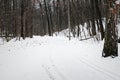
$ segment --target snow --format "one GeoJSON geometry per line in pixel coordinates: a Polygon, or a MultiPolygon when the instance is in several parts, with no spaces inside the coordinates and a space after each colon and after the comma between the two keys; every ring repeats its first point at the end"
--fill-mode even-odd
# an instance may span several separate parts
{"type": "Polygon", "coordinates": [[[120,0],[116,0],[115,2],[116,4],[120,4],[120,0]]]}
{"type": "MultiPolygon", "coordinates": [[[[120,78],[120,57],[114,58],[114,59],[110,57],[109,58],[105,58],[101,57],[102,53],[103,43],[103,41],[96,41],[93,39],[86,40],[84,41],[80,41],[76,38],[71,38],[73,39],[69,41],[67,37],[63,36],[63,34],[61,33],[56,36],[54,35],[53,37],[45,36],[43,37],[35,36],[32,39],[28,38],[26,40],[16,41],[16,39],[14,39],[9,42],[4,42],[4,45],[1,38],[0,41],[0,80],[119,80],[120,78]]],[[[120,43],[119,45],[119,51],[120,49],[120,43]]],[[[119,54],[120,56],[120,51],[119,54]]]]}
{"type": "Polygon", "coordinates": [[[120,24],[117,25],[118,31],[118,36],[120,39],[120,24]]]}

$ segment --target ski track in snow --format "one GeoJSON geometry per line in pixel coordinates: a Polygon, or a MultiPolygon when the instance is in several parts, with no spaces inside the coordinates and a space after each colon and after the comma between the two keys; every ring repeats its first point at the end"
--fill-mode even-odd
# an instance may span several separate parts
{"type": "Polygon", "coordinates": [[[42,67],[46,72],[46,73],[49,77],[51,80],[70,80],[72,79],[68,79],[64,74],[65,73],[60,72],[62,71],[58,69],[58,68],[51,57],[52,57],[50,53],[47,63],[46,61],[46,64],[43,64],[42,67]],[[56,76],[58,77],[55,77],[56,76]]]}
{"type": "Polygon", "coordinates": [[[46,73],[49,77],[51,80],[55,80],[55,78],[52,74],[49,69],[50,69],[50,68],[44,65],[42,65],[42,66],[46,72],[46,73]]]}
{"type": "Polygon", "coordinates": [[[94,70],[99,72],[100,73],[104,73],[102,74],[109,76],[107,77],[111,77],[113,80],[117,80],[115,79],[119,80],[120,76],[120,75],[116,74],[105,69],[100,67],[101,66],[98,66],[93,63],[92,62],[92,65],[90,61],[85,59],[85,58],[82,57],[76,59],[77,58],[75,57],[73,58],[75,59],[78,61],[80,61],[80,64],[82,61],[83,64],[87,64],[86,65],[94,70]],[[116,77],[117,77],[117,78],[116,79],[116,77]]]}
{"type": "Polygon", "coordinates": [[[72,79],[68,79],[67,76],[65,78],[64,72],[63,74],[59,68],[58,70],[58,68],[51,57],[50,58],[50,62],[52,66],[52,69],[53,67],[54,71],[56,71],[56,72],[61,78],[61,80],[70,80],[72,79]]]}
{"type": "MultiPolygon", "coordinates": [[[[55,65],[42,65],[42,67],[46,71],[46,74],[49,76],[50,79],[52,80],[68,80],[63,74],[63,73],[60,72],[60,70],[58,70],[58,68],[55,65]],[[58,76],[56,77],[56,76],[58,76]]],[[[70,79],[69,80],[70,80],[70,79]]]]}
{"type": "MultiPolygon", "coordinates": [[[[93,58],[95,57],[87,56],[85,55],[92,55],[90,53],[94,52],[92,51],[88,53],[90,54],[84,54],[88,48],[89,51],[89,47],[85,47],[86,43],[88,45],[92,45],[92,43],[90,44],[86,42],[83,41],[83,42],[78,41],[75,39],[71,41],[70,42],[66,40],[66,37],[64,40],[64,37],[56,37],[54,42],[54,38],[48,37],[37,39],[39,38],[38,36],[36,41],[36,39],[23,41],[18,42],[7,43],[4,45],[0,45],[0,49],[2,49],[5,51],[0,50],[0,57],[5,57],[6,59],[6,61],[4,58],[0,58],[0,70],[7,72],[6,69],[17,69],[14,65],[16,66],[16,64],[15,63],[11,63],[15,61],[17,63],[18,67],[21,63],[22,65],[20,66],[24,66],[23,68],[27,69],[25,66],[26,65],[30,66],[30,68],[28,68],[28,72],[29,70],[32,72],[31,69],[35,67],[37,68],[35,69],[33,69],[33,71],[38,69],[39,68],[41,68],[42,71],[37,71],[39,72],[34,74],[36,74],[41,73],[38,75],[43,75],[48,78],[41,78],[43,79],[38,78],[37,80],[84,80],[91,80],[95,79],[102,80],[119,80],[120,78],[120,74],[116,72],[110,70],[110,68],[103,68],[106,67],[102,65],[101,66],[102,62],[101,60],[94,59],[96,61],[93,61],[93,58]],[[88,79],[87,76],[82,78],[78,76],[80,74],[87,74],[87,72],[81,73],[82,71],[82,69],[78,69],[79,68],[83,68],[83,72],[86,68],[88,72],[88,74],[92,73],[96,73],[92,75],[97,75],[98,77],[88,79]],[[78,74],[78,75],[74,75],[74,73],[70,73],[68,72],[72,72],[71,69],[76,70],[75,74],[79,73],[78,74]],[[69,65],[68,70],[67,68],[67,64],[69,65]],[[10,63],[11,64],[13,68],[10,67],[10,63]],[[82,52],[81,54],[77,54],[80,52],[82,52]],[[18,62],[14,60],[19,60],[19,61],[18,62]],[[5,62],[1,60],[5,60],[6,63],[5,62]],[[77,77],[81,79],[79,79],[75,78],[77,77]],[[42,39],[44,40],[46,41],[42,41],[42,39]],[[84,49],[86,50],[82,50],[82,48],[84,49]],[[7,62],[7,60],[11,60],[9,61],[7,62]],[[78,71],[81,70],[81,72],[78,71]],[[9,59],[6,58],[11,58],[9,59]],[[24,59],[22,60],[19,59],[24,59]],[[48,38],[48,42],[47,40],[48,38]],[[78,47],[79,45],[79,49],[78,47]],[[24,65],[23,63],[24,61],[24,65]],[[76,67],[77,69],[75,69],[76,67]],[[4,70],[2,70],[3,68],[4,70]],[[17,46],[16,44],[17,43],[17,46]],[[57,50],[59,51],[56,51],[57,50]],[[20,64],[19,63],[20,61],[20,64]],[[5,67],[6,65],[6,68],[5,67]],[[92,72],[89,72],[90,71],[92,72]],[[44,74],[41,74],[42,73],[44,74]]],[[[27,74],[28,73],[23,73],[27,75],[27,78],[24,77],[20,79],[23,80],[33,80],[28,78],[33,74],[31,73],[27,74]]],[[[1,76],[2,72],[0,71],[0,79],[1,80],[1,77],[4,80],[7,79],[1,76]]],[[[12,79],[8,79],[6,80],[16,80],[16,78],[12,77],[8,77],[12,79]]],[[[19,74],[16,76],[20,76],[24,74],[19,74]]],[[[94,48],[97,47],[96,44],[94,48]]],[[[95,55],[93,53],[93,56],[97,56],[95,55]]],[[[116,67],[120,67],[120,66],[116,66],[116,67]]],[[[13,74],[17,73],[15,72],[16,73],[11,73],[13,74]]],[[[96,49],[95,51],[97,51],[96,49]]],[[[7,77],[6,75],[5,77],[7,77]]],[[[19,78],[18,80],[20,80],[19,78]]],[[[118,71],[119,73],[119,70],[118,71]]],[[[5,72],[4,73],[5,75],[5,72]]],[[[34,79],[34,76],[33,77],[34,79]]]]}
{"type": "MultiPolygon", "coordinates": [[[[120,75],[113,72],[110,72],[109,70],[106,70],[107,69],[101,68],[100,66],[97,66],[96,64],[91,64],[92,62],[90,60],[86,60],[85,57],[80,56],[80,58],[76,57],[73,54],[72,57],[71,57],[73,61],[78,62],[79,64],[84,64],[87,65],[88,67],[91,68],[93,71],[96,71],[101,74],[108,77],[109,78],[109,80],[119,80],[120,79],[120,75]]],[[[55,62],[52,60],[52,63],[55,62]]],[[[64,79],[61,79],[61,80],[64,80],[64,79]]],[[[59,72],[58,70],[57,72],[59,72]]],[[[61,75],[62,73],[60,73],[61,75]]],[[[53,66],[56,67],[56,66],[53,66]]],[[[55,65],[55,64],[54,64],[55,65]]],[[[55,69],[54,69],[55,70],[55,69]]],[[[65,79],[66,80],[66,79],[65,79]]],[[[70,79],[69,80],[70,80],[70,79]]]]}

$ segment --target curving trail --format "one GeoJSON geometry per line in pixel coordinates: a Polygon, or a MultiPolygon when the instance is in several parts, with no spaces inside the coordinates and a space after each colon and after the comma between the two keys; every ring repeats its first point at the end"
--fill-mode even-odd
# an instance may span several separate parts
{"type": "MultiPolygon", "coordinates": [[[[47,37],[49,36],[39,37],[35,36],[33,39],[29,39],[18,41],[13,40],[8,43],[7,43],[0,45],[0,80],[119,80],[120,78],[120,57],[113,59],[109,58],[105,59],[101,57],[103,42],[95,42],[92,40],[84,41],[80,41],[77,39],[73,39],[70,41],[68,41],[68,38],[64,37],[47,37]]],[[[119,51],[120,49],[120,44],[119,46],[119,51]]]]}

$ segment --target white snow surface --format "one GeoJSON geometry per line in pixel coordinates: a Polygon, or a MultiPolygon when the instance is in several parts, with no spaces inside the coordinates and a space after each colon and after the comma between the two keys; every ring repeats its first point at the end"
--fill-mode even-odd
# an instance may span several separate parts
{"type": "MultiPolygon", "coordinates": [[[[98,42],[93,39],[91,39],[83,41],[79,41],[79,40],[75,38],[71,38],[73,39],[69,41],[67,37],[58,35],[58,36],[49,37],[49,36],[40,37],[38,36],[34,36],[32,39],[28,38],[24,40],[18,41],[17,41],[14,39],[9,42],[4,42],[4,45],[1,38],[0,41],[0,80],[120,80],[120,57],[114,58],[114,59],[110,57],[109,58],[105,58],[101,57],[102,53],[103,45],[103,41],[98,42]]],[[[119,51],[120,49],[120,43],[119,45],[119,51]]],[[[120,50],[119,52],[119,57],[120,55],[120,50]]]]}
{"type": "Polygon", "coordinates": [[[120,0],[118,0],[114,3],[119,4],[120,4],[120,0]]]}

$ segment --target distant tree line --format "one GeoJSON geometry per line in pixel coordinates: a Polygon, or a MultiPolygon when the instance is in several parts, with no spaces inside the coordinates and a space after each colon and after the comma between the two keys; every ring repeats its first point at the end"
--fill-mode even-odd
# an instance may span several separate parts
{"type": "MultiPolygon", "coordinates": [[[[24,40],[26,36],[27,37],[31,37],[34,35],[44,35],[48,34],[48,35],[52,36],[54,32],[60,31],[64,29],[68,28],[68,0],[0,0],[0,36],[2,37],[6,37],[6,39],[12,38],[15,37],[23,37],[24,40]]],[[[77,35],[79,37],[81,33],[80,25],[83,25],[83,27],[85,23],[87,24],[87,28],[89,32],[90,35],[93,36],[100,32],[101,34],[102,40],[104,36],[104,30],[102,20],[106,15],[105,16],[106,11],[105,4],[105,0],[70,0],[69,2],[70,12],[69,10],[70,16],[70,21],[71,31],[74,37],[75,36],[77,35]],[[97,27],[96,25],[97,23],[97,27]]]]}
{"type": "Polygon", "coordinates": [[[27,37],[32,37],[33,33],[33,5],[32,0],[0,0],[0,35],[1,37],[5,37],[8,40],[12,39],[10,38],[19,37],[23,37],[24,40],[26,36],[27,37]]]}
{"type": "MultiPolygon", "coordinates": [[[[69,28],[70,33],[72,33],[73,37],[80,37],[82,41],[82,37],[83,37],[82,33],[83,31],[85,39],[88,39],[87,35],[89,35],[89,38],[93,37],[97,39],[97,40],[101,40],[105,39],[105,43],[104,47],[103,54],[104,57],[111,56],[118,56],[118,49],[117,44],[118,38],[117,29],[116,25],[117,21],[116,17],[118,17],[119,11],[118,13],[119,8],[117,7],[116,6],[115,0],[0,0],[0,37],[4,37],[8,42],[11,39],[16,37],[18,40],[21,36],[24,40],[27,37],[31,37],[31,39],[33,35],[41,35],[39,36],[47,35],[52,36],[54,32],[59,32],[62,30],[69,28]],[[85,33],[85,29],[87,30],[88,34],[85,33]],[[103,21],[105,21],[105,26],[103,25],[103,21]],[[83,26],[86,25],[86,28],[83,26]],[[114,48],[114,50],[111,49],[114,48]],[[81,26],[82,24],[82,28],[81,26]]],[[[71,36],[70,34],[69,37],[71,36]]]]}

